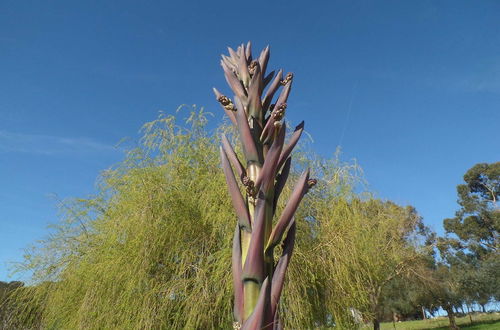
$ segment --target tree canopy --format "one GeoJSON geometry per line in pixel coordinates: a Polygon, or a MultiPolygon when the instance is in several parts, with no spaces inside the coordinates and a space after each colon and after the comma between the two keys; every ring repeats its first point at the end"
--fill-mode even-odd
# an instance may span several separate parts
{"type": "Polygon", "coordinates": [[[458,202],[461,207],[456,213],[455,218],[445,219],[443,224],[447,233],[452,233],[456,235],[459,240],[455,240],[455,246],[466,248],[471,252],[479,255],[486,254],[490,252],[498,252],[500,241],[499,233],[500,229],[500,210],[498,204],[498,199],[500,196],[500,162],[489,164],[481,163],[474,166],[465,173],[464,178],[465,183],[457,186],[458,202]]]}
{"type": "Polygon", "coordinates": [[[457,306],[477,304],[483,307],[493,299],[498,299],[500,295],[498,284],[500,280],[499,253],[500,241],[499,237],[500,221],[500,210],[498,204],[498,200],[500,192],[500,162],[490,164],[484,163],[476,164],[463,175],[464,183],[457,186],[458,202],[460,207],[453,218],[446,219],[442,222],[448,236],[439,238],[438,245],[442,257],[441,266],[441,273],[447,274],[447,279],[442,282],[448,283],[446,291],[441,290],[449,303],[448,310],[453,305],[457,306]]]}

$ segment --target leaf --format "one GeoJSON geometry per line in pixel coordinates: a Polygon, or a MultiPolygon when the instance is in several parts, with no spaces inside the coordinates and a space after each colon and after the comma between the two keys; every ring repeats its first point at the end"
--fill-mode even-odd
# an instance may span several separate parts
{"type": "Polygon", "coordinates": [[[248,115],[251,117],[257,118],[259,122],[262,122],[263,118],[261,98],[262,84],[262,77],[259,64],[257,64],[255,68],[255,72],[253,75],[248,88],[248,115]]]}
{"type": "Polygon", "coordinates": [[[243,42],[242,44],[238,46],[236,53],[237,53],[238,57],[244,56],[244,47],[243,42]]]}
{"type": "Polygon", "coordinates": [[[234,64],[238,63],[239,56],[237,54],[231,47],[228,47],[228,51],[232,60],[233,60],[234,64]]]}
{"type": "Polygon", "coordinates": [[[283,327],[279,317],[279,311],[276,311],[274,314],[273,326],[273,330],[283,330],[283,327]]]}
{"type": "Polygon", "coordinates": [[[275,74],[275,71],[271,71],[263,80],[263,88],[264,88],[270,83],[273,78],[275,74]]]}
{"type": "Polygon", "coordinates": [[[229,193],[231,197],[232,203],[237,215],[239,225],[245,230],[249,232],[251,231],[250,217],[247,206],[242,196],[237,183],[234,176],[231,166],[228,160],[227,156],[222,147],[221,146],[220,150],[222,165],[228,187],[229,193]]]}
{"type": "Polygon", "coordinates": [[[259,158],[257,150],[253,136],[249,126],[247,117],[246,112],[240,100],[236,96],[235,100],[235,104],[237,108],[236,115],[237,126],[239,131],[242,144],[243,151],[247,162],[258,162],[259,158]]]}
{"type": "Polygon", "coordinates": [[[283,243],[283,250],[282,255],[279,260],[276,266],[273,276],[272,280],[271,297],[271,304],[270,306],[272,315],[276,316],[277,311],[277,307],[279,302],[282,290],[284,283],[286,270],[290,261],[293,252],[296,232],[296,222],[292,219],[287,235],[283,243]]]}
{"type": "Polygon", "coordinates": [[[264,50],[261,53],[258,60],[259,63],[262,71],[262,74],[265,75],[266,70],[270,55],[270,47],[268,46],[266,46],[264,50]]]}
{"type": "Polygon", "coordinates": [[[284,148],[279,160],[278,167],[276,168],[280,169],[283,164],[291,153],[293,149],[299,140],[304,129],[304,121],[302,121],[295,129],[289,142],[285,148],[284,148]]]}
{"type": "MultiPolygon", "coordinates": [[[[277,110],[273,110],[273,111],[267,119],[266,124],[263,129],[261,133],[260,137],[259,137],[263,144],[267,144],[271,142],[272,142],[276,128],[276,124],[275,124],[277,121],[274,115],[274,111],[276,111],[277,110]]],[[[286,104],[284,108],[286,109],[286,104]]]]}
{"type": "Polygon", "coordinates": [[[236,64],[231,57],[226,56],[221,54],[222,60],[234,73],[236,70],[236,64]]]}
{"type": "Polygon", "coordinates": [[[307,182],[309,178],[309,169],[304,171],[296,184],[292,193],[282,213],[280,218],[275,226],[272,231],[266,246],[266,254],[270,253],[270,252],[281,240],[283,235],[286,228],[292,220],[296,210],[300,202],[307,191],[307,182]]]}
{"type": "MultiPolygon", "coordinates": [[[[221,106],[224,110],[226,114],[230,119],[233,124],[236,125],[236,120],[235,116],[234,111],[229,110],[225,109],[225,108],[221,103],[221,106]]],[[[221,95],[222,97],[222,94],[215,88],[213,88],[214,93],[216,97],[216,99],[218,102],[221,95]]]]}
{"type": "Polygon", "coordinates": [[[246,258],[243,269],[243,281],[251,280],[261,284],[264,279],[265,270],[264,255],[264,245],[266,206],[266,199],[259,195],[256,205],[253,226],[250,243],[248,249],[246,258]]]}
{"type": "Polygon", "coordinates": [[[252,60],[251,43],[251,41],[248,41],[246,48],[245,54],[247,62],[250,63],[252,60]]]}
{"type": "Polygon", "coordinates": [[[250,79],[250,75],[248,69],[248,63],[244,54],[245,50],[243,44],[241,50],[241,55],[240,55],[237,63],[239,79],[240,79],[245,87],[246,88],[248,88],[250,79]]]}
{"type": "Polygon", "coordinates": [[[290,80],[283,88],[281,91],[280,96],[279,96],[277,101],[276,102],[276,106],[287,102],[288,97],[291,90],[292,80],[290,80]]]}
{"type": "Polygon", "coordinates": [[[256,178],[255,187],[256,191],[262,190],[266,195],[272,186],[275,180],[277,167],[280,155],[283,147],[286,128],[286,125],[283,125],[279,130],[277,139],[273,143],[267,154],[267,156],[257,179],[256,178]]]}
{"type": "Polygon", "coordinates": [[[221,138],[222,142],[222,146],[228,158],[232,165],[236,170],[236,171],[240,177],[241,181],[246,175],[246,171],[242,164],[238,158],[226,136],[223,133],[221,138]]]}
{"type": "Polygon", "coordinates": [[[246,96],[247,96],[245,88],[243,86],[240,81],[227,65],[222,61],[221,60],[221,65],[224,71],[225,77],[227,82],[234,93],[234,94],[242,100],[246,100],[246,96]]]}
{"type": "Polygon", "coordinates": [[[234,286],[234,316],[236,320],[240,323],[242,323],[244,310],[243,308],[244,298],[242,274],[242,265],[241,238],[240,227],[237,223],[235,230],[233,239],[232,260],[233,288],[234,286]]]}
{"type": "MultiPolygon", "coordinates": [[[[273,207],[273,212],[275,211],[279,197],[285,185],[290,171],[291,163],[291,157],[289,157],[286,161],[280,174],[278,175],[275,186],[274,198],[273,207]]],[[[279,169],[279,164],[278,167],[279,169]]]]}
{"type": "Polygon", "coordinates": [[[270,326],[272,326],[272,323],[266,324],[270,317],[270,311],[269,307],[270,299],[270,290],[269,279],[270,278],[266,277],[262,284],[257,302],[253,312],[250,316],[244,323],[241,330],[251,330],[270,329],[270,326]]]}
{"type": "Polygon", "coordinates": [[[280,69],[277,74],[272,83],[268,89],[263,99],[263,107],[264,111],[268,110],[274,96],[280,85],[280,82],[282,78],[282,72],[284,72],[280,69]]]}

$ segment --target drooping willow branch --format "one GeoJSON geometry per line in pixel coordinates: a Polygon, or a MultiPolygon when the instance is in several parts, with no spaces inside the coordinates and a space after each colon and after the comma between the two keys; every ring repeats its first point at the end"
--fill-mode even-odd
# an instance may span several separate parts
{"type": "Polygon", "coordinates": [[[281,329],[277,310],[287,268],[293,251],[296,227],[294,217],[295,212],[303,197],[317,181],[309,178],[309,170],[304,171],[297,182],[285,207],[273,228],[273,221],[279,196],[287,180],[291,165],[291,153],[305,128],[303,122],[296,127],[287,145],[285,145],[286,126],[284,119],[293,78],[290,72],[283,78],[283,71],[265,73],[270,55],[269,47],[265,48],[257,59],[253,59],[250,42],[246,45],[240,45],[236,51],[228,47],[229,56],[222,55],[221,65],[227,82],[235,96],[231,99],[214,88],[214,92],[218,101],[239,132],[244,160],[240,160],[226,137],[222,136],[221,156],[222,164],[232,202],[238,219],[234,233],[232,266],[234,289],[234,327],[245,329],[281,329]],[[282,254],[277,263],[274,262],[274,247],[283,244],[282,254]],[[240,186],[244,188],[245,194],[241,193],[240,186]],[[273,98],[279,92],[274,104],[273,98]]]}

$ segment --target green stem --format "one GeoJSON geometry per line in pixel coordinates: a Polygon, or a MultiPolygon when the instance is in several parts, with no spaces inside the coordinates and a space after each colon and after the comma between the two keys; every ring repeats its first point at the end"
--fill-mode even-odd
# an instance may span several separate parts
{"type": "Polygon", "coordinates": [[[254,281],[245,281],[244,284],[244,320],[247,320],[254,310],[255,306],[256,306],[260,291],[260,289],[261,285],[258,283],[254,281]]]}

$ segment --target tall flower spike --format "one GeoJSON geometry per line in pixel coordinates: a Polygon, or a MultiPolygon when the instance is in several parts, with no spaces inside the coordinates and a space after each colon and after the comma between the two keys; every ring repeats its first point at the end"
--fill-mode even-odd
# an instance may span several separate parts
{"type": "Polygon", "coordinates": [[[248,330],[267,329],[281,329],[278,307],[286,272],[294,246],[296,229],[294,215],[304,195],[317,182],[309,177],[309,171],[304,172],[297,182],[288,202],[274,227],[273,222],[279,197],[286,183],[291,167],[291,154],[303,131],[303,122],[297,126],[286,147],[284,117],[291,88],[293,76],[290,72],[283,78],[283,70],[266,74],[270,54],[269,47],[265,48],[254,61],[251,52],[251,43],[242,45],[235,50],[228,48],[229,56],[222,56],[221,63],[227,83],[235,95],[232,100],[215,89],[216,98],[237,128],[239,134],[245,161],[241,163],[226,137],[222,136],[221,160],[232,201],[238,220],[233,239],[233,252],[232,269],[235,294],[234,301],[235,327],[248,330]],[[275,266],[274,262],[274,247],[281,243],[284,235],[283,254],[275,266]],[[240,179],[238,183],[233,172],[233,168],[240,179]],[[281,88],[277,100],[272,100],[281,88]],[[242,196],[241,189],[245,189],[246,194],[242,196]]]}

